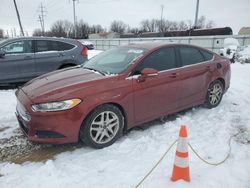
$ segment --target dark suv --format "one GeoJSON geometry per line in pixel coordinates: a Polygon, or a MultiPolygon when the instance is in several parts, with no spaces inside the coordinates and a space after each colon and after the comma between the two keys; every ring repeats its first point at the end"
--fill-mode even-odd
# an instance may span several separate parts
{"type": "Polygon", "coordinates": [[[78,41],[77,40],[61,38],[43,37],[26,37],[22,38],[17,38],[0,41],[0,86],[4,86],[9,85],[15,83],[19,83],[26,82],[33,78],[43,74],[49,72],[60,69],[81,64],[87,60],[87,55],[88,51],[87,47],[78,41]]]}

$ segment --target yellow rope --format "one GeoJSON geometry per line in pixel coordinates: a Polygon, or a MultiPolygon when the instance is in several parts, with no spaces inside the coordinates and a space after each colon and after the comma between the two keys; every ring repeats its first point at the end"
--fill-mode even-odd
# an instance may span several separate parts
{"type": "Polygon", "coordinates": [[[194,153],[197,157],[205,163],[210,165],[217,166],[225,162],[229,157],[231,153],[231,142],[232,138],[237,136],[239,133],[238,133],[234,135],[233,135],[229,138],[228,143],[229,149],[226,157],[221,161],[217,163],[212,163],[207,161],[201,157],[191,145],[192,144],[188,144],[190,148],[194,153]]]}
{"type": "Polygon", "coordinates": [[[169,151],[174,145],[178,140],[175,140],[166,151],[162,156],[157,162],[151,169],[144,177],[135,187],[138,188],[145,180],[154,170],[164,158],[169,151]]]}
{"type": "MultiPolygon", "coordinates": [[[[217,166],[225,162],[229,157],[231,153],[231,142],[232,138],[237,136],[237,135],[241,133],[238,133],[234,135],[229,138],[228,143],[229,149],[226,157],[221,161],[217,163],[212,163],[207,161],[201,157],[191,145],[192,144],[188,144],[191,149],[197,157],[205,163],[210,165],[217,166]]],[[[166,155],[178,140],[175,140],[165,152],[162,156],[151,169],[143,178],[135,187],[136,188],[138,188],[145,180],[155,169],[165,157],[166,155]]]]}

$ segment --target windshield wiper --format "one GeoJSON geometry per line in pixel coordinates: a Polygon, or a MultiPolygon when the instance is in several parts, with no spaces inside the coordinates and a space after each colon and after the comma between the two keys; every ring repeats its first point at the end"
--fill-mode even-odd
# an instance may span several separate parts
{"type": "Polygon", "coordinates": [[[107,75],[103,72],[99,70],[93,68],[87,67],[82,66],[84,67],[81,68],[91,70],[99,73],[103,75],[104,76],[105,76],[107,75]]]}

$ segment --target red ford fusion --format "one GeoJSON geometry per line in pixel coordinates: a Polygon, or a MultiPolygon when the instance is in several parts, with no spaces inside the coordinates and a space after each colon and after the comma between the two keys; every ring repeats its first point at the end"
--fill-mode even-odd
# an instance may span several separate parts
{"type": "Polygon", "coordinates": [[[102,148],[111,145],[121,136],[123,132],[137,125],[195,106],[203,104],[208,108],[216,107],[221,101],[223,95],[229,87],[231,74],[230,65],[230,61],[221,57],[214,53],[205,49],[195,46],[180,44],[170,44],[154,42],[150,43],[133,44],[112,49],[104,52],[94,57],[82,65],[49,73],[32,80],[16,91],[17,101],[17,109],[16,114],[20,127],[29,140],[38,143],[52,143],[57,144],[78,142],[80,140],[84,142],[88,145],[95,148],[102,148]]]}

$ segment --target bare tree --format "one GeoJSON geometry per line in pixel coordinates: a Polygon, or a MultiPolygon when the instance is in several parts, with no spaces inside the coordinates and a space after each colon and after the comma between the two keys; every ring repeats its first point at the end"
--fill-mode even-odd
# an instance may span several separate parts
{"type": "Polygon", "coordinates": [[[178,24],[178,30],[187,30],[188,28],[187,22],[186,24],[184,21],[180,21],[178,24]]]}
{"type": "Polygon", "coordinates": [[[193,28],[193,24],[192,20],[187,20],[188,29],[189,29],[193,28]]]}
{"type": "Polygon", "coordinates": [[[110,27],[110,31],[116,32],[122,34],[120,33],[124,33],[127,27],[127,26],[123,21],[119,21],[115,20],[111,23],[110,27]]]}
{"type": "Polygon", "coordinates": [[[88,38],[88,34],[90,33],[90,28],[88,24],[89,23],[87,23],[82,20],[81,20],[77,23],[76,28],[76,34],[77,38],[81,39],[85,39],[88,38]]]}
{"type": "Polygon", "coordinates": [[[174,21],[170,21],[170,26],[169,30],[172,31],[174,31],[178,30],[178,22],[174,21]]]}
{"type": "Polygon", "coordinates": [[[0,38],[4,38],[4,33],[3,29],[0,29],[0,38]]]}
{"type": "Polygon", "coordinates": [[[43,35],[43,31],[40,29],[36,29],[34,30],[32,35],[35,36],[44,36],[46,34],[44,33],[43,35]]]}
{"type": "Polygon", "coordinates": [[[160,20],[154,19],[150,19],[152,20],[146,19],[142,21],[141,20],[141,24],[140,22],[142,32],[156,32],[158,27],[159,21],[160,20]]]}
{"type": "Polygon", "coordinates": [[[216,24],[215,23],[213,20],[208,20],[206,24],[206,28],[211,28],[215,27],[216,24]]]}
{"type": "Polygon", "coordinates": [[[174,22],[164,19],[162,21],[160,20],[157,21],[158,25],[157,23],[158,29],[157,28],[158,32],[166,32],[170,30],[174,30],[177,29],[177,23],[175,24],[174,22]]]}
{"type": "Polygon", "coordinates": [[[200,29],[205,28],[206,17],[204,16],[202,16],[198,19],[197,24],[197,29],[200,29]]]}
{"type": "Polygon", "coordinates": [[[204,15],[202,16],[198,19],[197,27],[198,29],[211,28],[215,26],[215,25],[214,21],[210,20],[207,20],[205,16],[204,15]]]}
{"type": "Polygon", "coordinates": [[[141,30],[144,32],[166,32],[170,30],[186,30],[188,29],[188,25],[185,21],[175,22],[177,21],[172,21],[164,19],[161,20],[157,19],[152,19],[150,20],[146,19],[141,22],[141,30]]]}
{"type": "Polygon", "coordinates": [[[130,28],[132,27],[128,27],[126,32],[128,33],[132,33],[136,34],[140,33],[140,29],[136,27],[130,28]]]}
{"type": "Polygon", "coordinates": [[[70,36],[71,32],[72,34],[73,28],[73,24],[70,22],[66,20],[59,20],[55,22],[52,26],[50,30],[50,35],[58,37],[66,37],[70,36]]]}
{"type": "Polygon", "coordinates": [[[90,29],[90,33],[100,33],[104,32],[104,29],[101,25],[97,24],[99,25],[92,25],[90,29]]]}
{"type": "MultiPolygon", "coordinates": [[[[110,27],[110,31],[117,32],[121,34],[125,32],[137,34],[144,32],[159,32],[163,33],[169,31],[183,30],[194,29],[193,24],[191,20],[183,21],[172,21],[165,19],[145,19],[140,22],[140,27],[135,27],[131,28],[130,26],[119,20],[115,20],[111,23],[110,27]]],[[[70,37],[74,38],[73,28],[73,24],[66,20],[59,20],[54,23],[49,31],[45,32],[44,36],[70,37]]],[[[91,26],[87,23],[81,20],[76,24],[77,32],[77,38],[87,38],[90,33],[102,33],[107,30],[100,25],[93,25],[91,26]]],[[[205,16],[201,16],[198,20],[198,28],[202,29],[205,28],[211,28],[215,26],[215,22],[211,20],[207,20],[205,16]]],[[[37,29],[33,31],[33,36],[42,36],[41,30],[37,29]]],[[[0,38],[1,36],[1,29],[0,31],[0,38]]]]}
{"type": "Polygon", "coordinates": [[[146,20],[142,20],[140,24],[141,28],[141,31],[144,32],[149,32],[149,29],[150,25],[149,27],[150,24],[148,19],[144,19],[146,20]]]}
{"type": "Polygon", "coordinates": [[[157,20],[156,19],[152,19],[149,23],[150,28],[149,26],[150,32],[156,32],[157,26],[157,20]]]}

